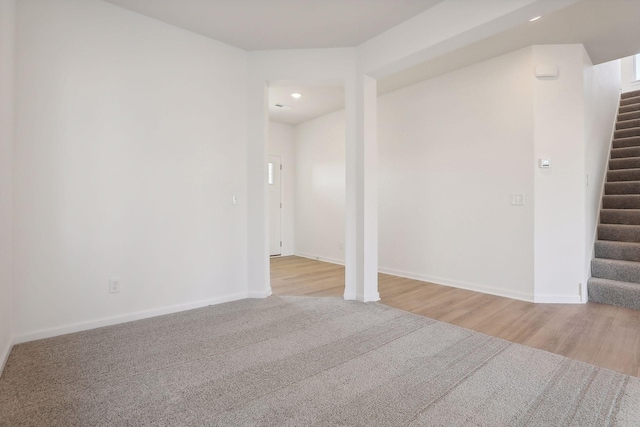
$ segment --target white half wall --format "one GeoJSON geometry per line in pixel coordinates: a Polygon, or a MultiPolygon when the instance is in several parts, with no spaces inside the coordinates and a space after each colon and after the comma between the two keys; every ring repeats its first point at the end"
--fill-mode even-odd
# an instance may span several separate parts
{"type": "MultiPolygon", "coordinates": [[[[594,243],[597,237],[597,229],[607,167],[620,97],[621,83],[621,73],[620,60],[613,61],[593,66],[585,49],[584,54],[584,80],[585,124],[585,167],[587,176],[586,197],[586,248],[585,261],[586,278],[590,277],[590,262],[594,255],[594,243]]],[[[582,293],[585,299],[587,295],[585,287],[582,293]]]]}
{"type": "Polygon", "coordinates": [[[0,376],[3,369],[12,345],[13,329],[13,291],[12,268],[12,235],[13,201],[12,181],[13,171],[12,160],[13,156],[14,98],[14,79],[16,0],[0,0],[0,376]]]}
{"type": "Polygon", "coordinates": [[[19,337],[40,337],[247,296],[247,219],[246,204],[247,168],[247,53],[101,1],[31,0],[18,3],[16,140],[14,152],[14,232],[15,334],[19,337]],[[121,277],[121,293],[108,294],[108,279],[121,277]],[[240,206],[232,206],[232,195],[239,196],[240,206]]]}
{"type": "Polygon", "coordinates": [[[295,192],[295,253],[304,256],[344,264],[345,214],[345,111],[341,110],[300,124],[294,127],[296,177],[295,192]]]}
{"type": "Polygon", "coordinates": [[[530,169],[533,147],[533,122],[531,68],[531,49],[527,48],[450,73],[379,97],[379,242],[380,270],[387,273],[526,300],[533,299],[533,205],[530,200],[533,194],[533,179],[530,169]],[[510,194],[525,194],[525,206],[511,206],[510,194]]]}
{"type": "Polygon", "coordinates": [[[268,155],[280,156],[283,167],[281,176],[282,188],[282,227],[281,231],[282,235],[282,256],[294,255],[294,221],[295,199],[295,174],[294,127],[290,125],[276,122],[269,121],[269,130],[268,155]]]}

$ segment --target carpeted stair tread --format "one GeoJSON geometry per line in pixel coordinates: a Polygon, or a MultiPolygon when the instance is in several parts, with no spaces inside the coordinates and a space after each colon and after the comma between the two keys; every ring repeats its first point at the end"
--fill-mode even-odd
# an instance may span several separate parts
{"type": "Polygon", "coordinates": [[[589,301],[600,303],[626,307],[640,310],[640,285],[633,283],[591,277],[588,281],[588,293],[589,301]]]}
{"type": "Polygon", "coordinates": [[[640,127],[640,119],[631,119],[629,120],[625,120],[621,121],[619,120],[616,124],[616,130],[633,128],[640,127]]]}
{"type": "Polygon", "coordinates": [[[638,283],[640,287],[640,263],[631,261],[616,260],[610,259],[594,258],[591,263],[591,269],[592,277],[614,280],[626,282],[638,283]]]}
{"type": "Polygon", "coordinates": [[[640,225],[640,210],[636,209],[602,209],[600,214],[601,224],[613,224],[636,225],[640,225]]]}
{"type": "Polygon", "coordinates": [[[638,111],[633,111],[625,113],[619,113],[617,117],[617,121],[619,122],[636,119],[640,119],[640,110],[638,111]]]}
{"type": "MultiPolygon", "coordinates": [[[[619,113],[626,113],[634,111],[639,111],[640,109],[640,104],[636,103],[635,104],[621,105],[619,109],[619,113]]],[[[633,99],[635,98],[630,98],[633,99]]]]}
{"type": "Polygon", "coordinates": [[[640,96],[630,96],[625,98],[621,98],[620,102],[620,106],[626,106],[640,103],[640,96]]]}
{"type": "Polygon", "coordinates": [[[640,209],[640,195],[636,194],[624,194],[620,195],[603,195],[603,202],[602,206],[606,209],[640,209]]]}
{"type": "Polygon", "coordinates": [[[636,157],[640,157],[640,146],[635,146],[631,147],[626,147],[614,149],[611,150],[611,159],[621,158],[636,157]]]}
{"type": "Polygon", "coordinates": [[[616,130],[614,133],[614,138],[626,138],[631,137],[640,136],[640,128],[631,128],[629,129],[624,129],[616,130]]]}
{"type": "Polygon", "coordinates": [[[632,169],[636,168],[640,168],[640,157],[628,157],[626,158],[621,158],[611,159],[609,163],[609,170],[632,169]]]}
{"type": "Polygon", "coordinates": [[[621,99],[626,99],[640,96],[640,90],[634,90],[636,91],[631,91],[622,93],[621,95],[621,99]]]}
{"type": "Polygon", "coordinates": [[[595,241],[595,258],[608,259],[640,262],[640,243],[602,240],[595,241]]]}
{"type": "Polygon", "coordinates": [[[632,137],[628,138],[616,138],[614,139],[612,144],[612,148],[617,149],[619,148],[632,147],[640,146],[640,137],[632,137]]]}
{"type": "Polygon", "coordinates": [[[610,241],[633,242],[640,243],[640,225],[614,224],[598,224],[598,239],[602,241],[610,241]]]}
{"type": "Polygon", "coordinates": [[[611,170],[607,172],[607,182],[630,181],[640,181],[640,168],[634,168],[636,169],[631,169],[611,170]]]}
{"type": "Polygon", "coordinates": [[[640,181],[619,181],[615,182],[611,182],[605,183],[605,195],[611,195],[634,194],[640,194],[640,181]]]}

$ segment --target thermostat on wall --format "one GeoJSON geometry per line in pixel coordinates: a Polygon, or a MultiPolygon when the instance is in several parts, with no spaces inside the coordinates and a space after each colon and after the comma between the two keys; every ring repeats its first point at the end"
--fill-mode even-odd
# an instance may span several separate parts
{"type": "Polygon", "coordinates": [[[539,159],[539,168],[549,168],[551,167],[551,163],[549,159],[539,159]]]}

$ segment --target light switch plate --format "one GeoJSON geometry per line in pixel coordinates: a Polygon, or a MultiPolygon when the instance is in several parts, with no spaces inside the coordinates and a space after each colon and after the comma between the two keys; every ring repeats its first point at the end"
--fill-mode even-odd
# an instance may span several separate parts
{"type": "Polygon", "coordinates": [[[524,194],[511,194],[511,205],[516,206],[521,206],[525,205],[525,198],[524,194]]]}

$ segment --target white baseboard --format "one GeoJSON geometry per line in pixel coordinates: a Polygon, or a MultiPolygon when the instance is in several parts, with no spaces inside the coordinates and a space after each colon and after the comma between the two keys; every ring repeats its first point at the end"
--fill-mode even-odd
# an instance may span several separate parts
{"type": "Polygon", "coordinates": [[[0,353],[0,376],[1,376],[8,360],[9,355],[13,346],[13,344],[10,340],[6,345],[4,349],[2,349],[2,353],[0,353]]]}
{"type": "Polygon", "coordinates": [[[326,262],[330,263],[344,266],[345,264],[344,260],[339,260],[339,259],[320,256],[319,256],[308,254],[297,252],[295,252],[294,255],[300,257],[326,262]]]}
{"type": "MultiPolygon", "coordinates": [[[[530,302],[534,302],[534,296],[528,293],[513,291],[477,284],[424,275],[398,270],[383,267],[379,267],[379,272],[386,274],[448,286],[468,290],[530,302]]],[[[295,256],[341,265],[344,265],[344,261],[336,259],[328,258],[299,252],[295,252],[295,256]]],[[[559,303],[575,303],[569,302],[570,298],[562,296],[555,300],[552,299],[553,296],[549,296],[549,301],[559,303]]],[[[354,300],[358,299],[356,295],[349,295],[345,294],[344,300],[354,300]]],[[[367,301],[376,301],[380,299],[379,295],[377,296],[368,296],[367,301]]],[[[576,303],[580,303],[578,296],[576,303]]],[[[542,303],[548,301],[538,301],[542,303]]]]}
{"type": "Polygon", "coordinates": [[[380,296],[378,292],[374,292],[374,293],[365,294],[363,298],[362,299],[363,302],[373,302],[380,301],[380,296]]]}
{"type": "Polygon", "coordinates": [[[248,298],[262,298],[260,299],[266,298],[273,294],[271,289],[267,290],[269,291],[252,291],[248,292],[248,298]]]}
{"type": "Polygon", "coordinates": [[[14,337],[13,344],[17,344],[35,340],[53,337],[66,334],[88,330],[143,319],[184,311],[243,299],[248,297],[248,293],[239,293],[222,297],[190,303],[149,310],[105,318],[84,322],[43,330],[16,336],[14,337]]]}
{"type": "Polygon", "coordinates": [[[507,290],[478,284],[459,281],[436,277],[423,275],[397,270],[382,267],[378,271],[381,273],[417,280],[423,281],[446,286],[479,292],[530,302],[534,302],[534,298],[533,295],[527,293],[507,290]]]}
{"type": "Polygon", "coordinates": [[[535,295],[534,300],[535,303],[543,303],[566,304],[583,304],[587,302],[582,300],[581,295],[535,295]]]}

